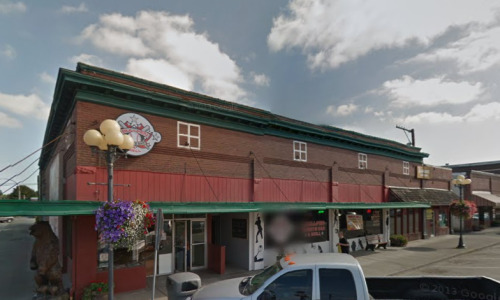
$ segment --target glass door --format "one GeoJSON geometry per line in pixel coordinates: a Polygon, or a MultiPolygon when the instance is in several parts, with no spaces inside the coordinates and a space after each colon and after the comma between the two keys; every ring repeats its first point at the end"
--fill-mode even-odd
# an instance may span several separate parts
{"type": "Polygon", "coordinates": [[[172,240],[172,220],[165,219],[164,226],[162,234],[161,239],[160,245],[158,253],[158,274],[169,274],[173,272],[172,265],[172,247],[173,249],[172,240]]]}
{"type": "Polygon", "coordinates": [[[204,221],[193,220],[189,223],[191,223],[191,260],[190,258],[191,264],[191,269],[201,268],[205,267],[206,258],[206,222],[204,221]]]}
{"type": "Polygon", "coordinates": [[[174,234],[175,240],[174,244],[175,256],[175,272],[182,272],[187,271],[186,265],[188,265],[187,258],[187,253],[189,248],[187,241],[188,241],[187,234],[187,220],[176,220],[174,224],[174,234]]]}

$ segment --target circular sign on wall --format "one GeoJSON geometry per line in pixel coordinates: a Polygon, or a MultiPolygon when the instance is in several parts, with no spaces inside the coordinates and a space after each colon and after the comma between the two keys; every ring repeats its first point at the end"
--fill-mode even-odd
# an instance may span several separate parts
{"type": "Polygon", "coordinates": [[[160,142],[162,138],[160,132],[155,132],[153,126],[147,119],[140,115],[135,113],[126,113],[121,115],[116,119],[120,126],[122,134],[129,134],[133,139],[135,144],[134,148],[130,149],[126,154],[133,156],[139,156],[143,155],[147,153],[153,148],[154,144],[160,142]]]}

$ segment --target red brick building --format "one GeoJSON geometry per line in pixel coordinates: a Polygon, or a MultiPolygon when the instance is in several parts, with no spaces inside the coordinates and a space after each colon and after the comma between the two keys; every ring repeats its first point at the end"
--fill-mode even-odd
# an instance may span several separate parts
{"type": "MultiPolygon", "coordinates": [[[[76,71],[60,69],[54,99],[45,135],[44,144],[55,141],[43,149],[40,160],[42,201],[68,200],[89,201],[107,201],[106,168],[104,159],[84,143],[82,137],[87,130],[94,129],[105,119],[118,119],[124,132],[135,132],[136,146],[128,157],[116,161],[114,175],[114,199],[129,201],[138,199],[149,202],[153,208],[163,208],[166,219],[158,266],[161,274],[205,268],[223,272],[226,264],[248,270],[259,269],[273,261],[286,244],[287,251],[316,252],[337,252],[338,230],[345,231],[354,251],[365,247],[367,235],[375,235],[386,241],[393,232],[414,239],[449,233],[449,220],[440,216],[449,214],[451,169],[424,166],[423,159],[428,156],[420,148],[333,127],[313,125],[260,110],[83,64],[78,64],[76,71]]],[[[77,296],[91,280],[106,280],[107,257],[94,229],[94,215],[76,215],[50,218],[61,241],[63,264],[77,296]]],[[[149,246],[155,238],[148,234],[147,238],[132,251],[116,250],[115,259],[116,292],[144,288],[147,276],[152,274],[154,255],[149,246]]]]}
{"type": "Polygon", "coordinates": [[[451,165],[445,166],[451,168],[454,176],[463,175],[471,179],[472,183],[464,188],[464,199],[475,201],[478,210],[471,220],[466,220],[466,229],[471,230],[478,230],[489,227],[494,220],[500,220],[500,214],[497,213],[500,208],[500,161],[491,161],[487,162],[482,162],[451,165]]]}

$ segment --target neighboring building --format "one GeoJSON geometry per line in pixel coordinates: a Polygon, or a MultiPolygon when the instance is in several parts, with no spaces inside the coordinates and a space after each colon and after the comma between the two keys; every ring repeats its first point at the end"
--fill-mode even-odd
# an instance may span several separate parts
{"type": "Polygon", "coordinates": [[[465,186],[464,191],[464,199],[473,201],[477,204],[478,211],[471,220],[466,221],[466,228],[469,230],[479,230],[485,228],[490,227],[493,220],[500,220],[500,214],[496,213],[500,208],[500,161],[493,161],[489,162],[485,162],[450,165],[445,166],[451,168],[454,176],[463,175],[472,180],[470,186],[465,186]]]}
{"type": "MultiPolygon", "coordinates": [[[[43,149],[40,160],[41,180],[41,201],[75,200],[106,201],[107,189],[106,184],[107,172],[104,159],[85,145],[82,138],[87,129],[96,129],[104,119],[117,119],[125,132],[130,133],[136,141],[136,147],[129,152],[129,156],[116,161],[114,198],[129,201],[139,199],[149,202],[153,208],[163,208],[166,220],[158,264],[160,274],[205,268],[223,272],[226,264],[247,270],[260,269],[274,261],[281,251],[314,252],[337,252],[338,230],[345,231],[353,250],[360,250],[366,243],[365,235],[375,235],[386,241],[391,233],[405,234],[411,240],[449,232],[449,220],[440,215],[447,215],[446,205],[450,200],[451,169],[423,166],[423,159],[428,156],[420,148],[333,127],[315,125],[291,119],[262,110],[221,100],[80,63],[75,71],[60,69],[52,107],[43,144],[55,141],[43,149]]],[[[61,240],[63,265],[70,278],[77,297],[88,283],[94,280],[106,280],[107,257],[94,229],[94,215],[51,216],[51,222],[61,240]]],[[[116,292],[145,288],[147,276],[153,273],[154,255],[151,246],[155,238],[153,232],[131,252],[117,248],[115,256],[116,292]]]]}

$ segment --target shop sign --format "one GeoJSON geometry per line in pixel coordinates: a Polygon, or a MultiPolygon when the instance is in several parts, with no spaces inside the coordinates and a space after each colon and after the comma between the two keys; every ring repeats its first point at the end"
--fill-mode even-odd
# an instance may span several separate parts
{"type": "Polygon", "coordinates": [[[429,220],[433,220],[434,214],[433,215],[433,210],[431,209],[426,209],[426,219],[429,220]]]}
{"type": "Polygon", "coordinates": [[[160,142],[162,137],[160,133],[154,131],[154,127],[152,125],[147,119],[140,115],[135,113],[126,113],[121,115],[116,119],[120,126],[122,134],[129,134],[133,139],[135,143],[135,146],[127,152],[128,155],[133,156],[141,156],[149,152],[153,148],[154,144],[160,142]]]}
{"type": "Polygon", "coordinates": [[[417,166],[417,176],[415,176],[419,179],[431,179],[432,174],[431,173],[431,167],[427,166],[417,166]]]}
{"type": "Polygon", "coordinates": [[[363,229],[363,216],[361,215],[347,214],[346,217],[347,225],[347,229],[348,231],[355,230],[359,230],[363,229]]]}

